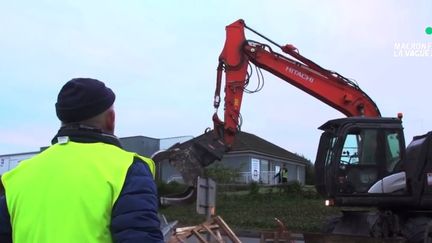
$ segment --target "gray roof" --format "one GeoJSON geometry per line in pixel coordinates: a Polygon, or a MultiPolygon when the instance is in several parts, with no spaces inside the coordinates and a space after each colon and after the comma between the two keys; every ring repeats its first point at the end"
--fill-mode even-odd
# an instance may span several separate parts
{"type": "Polygon", "coordinates": [[[240,132],[236,135],[232,150],[228,153],[232,154],[236,153],[253,152],[264,154],[268,156],[277,157],[285,160],[299,162],[297,163],[307,164],[309,161],[302,157],[284,149],[255,135],[248,133],[244,132],[240,132]]]}

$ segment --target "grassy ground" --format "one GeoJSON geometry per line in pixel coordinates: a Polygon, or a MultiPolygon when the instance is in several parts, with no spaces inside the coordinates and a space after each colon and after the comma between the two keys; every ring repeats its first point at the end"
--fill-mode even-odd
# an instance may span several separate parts
{"type": "MultiPolygon", "coordinates": [[[[319,231],[321,223],[328,216],[337,214],[337,209],[325,207],[322,199],[315,194],[311,194],[303,191],[299,192],[273,190],[264,189],[260,189],[251,194],[252,191],[226,192],[218,194],[216,202],[216,214],[222,217],[225,221],[232,229],[241,230],[274,230],[277,226],[275,217],[282,221],[290,231],[297,232],[315,232],[319,231]]],[[[168,221],[179,220],[179,226],[188,226],[200,224],[205,221],[205,215],[197,215],[194,204],[185,206],[179,206],[164,208],[160,211],[167,217],[168,221]]]]}

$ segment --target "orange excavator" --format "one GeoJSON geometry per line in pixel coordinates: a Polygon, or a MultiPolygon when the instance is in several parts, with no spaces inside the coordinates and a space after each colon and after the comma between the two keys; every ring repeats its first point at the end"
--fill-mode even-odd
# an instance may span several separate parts
{"type": "Polygon", "coordinates": [[[305,57],[292,45],[280,45],[247,26],[243,20],[239,20],[226,27],[226,39],[224,47],[219,57],[214,101],[215,113],[213,117],[214,128],[200,136],[184,143],[178,144],[155,156],[155,161],[167,159],[182,173],[185,182],[193,187],[195,179],[203,174],[203,168],[217,160],[221,160],[223,156],[232,146],[241,124],[240,112],[243,94],[248,91],[247,86],[252,73],[252,65],[256,66],[260,77],[262,69],[296,87],[343,113],[348,117],[328,121],[319,128],[323,131],[320,140],[315,163],[316,188],[319,193],[326,198],[326,206],[353,207],[357,209],[342,210],[342,216],[332,219],[325,227],[326,233],[376,237],[380,238],[403,237],[409,242],[422,242],[428,235],[429,223],[432,218],[432,133],[415,137],[406,149],[401,116],[393,118],[384,118],[373,100],[354,82],[337,73],[324,68],[305,57]],[[249,30],[278,48],[285,54],[276,53],[269,45],[246,39],[244,30],[249,30]],[[224,121],[220,119],[217,114],[221,99],[222,78],[225,74],[224,121]]]}

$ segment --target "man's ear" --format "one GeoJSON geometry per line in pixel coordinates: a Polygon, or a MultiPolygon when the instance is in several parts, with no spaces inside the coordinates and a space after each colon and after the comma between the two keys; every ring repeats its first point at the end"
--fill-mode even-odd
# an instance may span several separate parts
{"type": "Polygon", "coordinates": [[[109,109],[106,118],[105,125],[108,133],[114,134],[115,126],[115,113],[114,109],[109,109]]]}

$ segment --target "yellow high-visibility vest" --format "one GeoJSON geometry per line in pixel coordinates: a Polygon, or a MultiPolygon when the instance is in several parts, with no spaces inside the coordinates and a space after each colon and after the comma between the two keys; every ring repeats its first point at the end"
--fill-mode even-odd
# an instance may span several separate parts
{"type": "Polygon", "coordinates": [[[281,177],[284,178],[288,178],[288,170],[286,169],[281,169],[281,173],[280,171],[281,175],[281,177]]]}
{"type": "Polygon", "coordinates": [[[6,173],[1,177],[5,190],[8,209],[11,219],[13,243],[99,243],[112,242],[110,230],[111,215],[112,209],[122,189],[128,169],[136,156],[145,161],[154,177],[155,166],[152,160],[124,150],[113,145],[102,143],[84,143],[68,142],[64,144],[56,144],[32,158],[21,162],[16,168],[6,173]]]}

